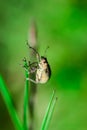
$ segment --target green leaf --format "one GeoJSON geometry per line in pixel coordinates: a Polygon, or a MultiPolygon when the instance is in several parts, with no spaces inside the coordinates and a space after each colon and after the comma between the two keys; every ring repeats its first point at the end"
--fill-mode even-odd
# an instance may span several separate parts
{"type": "Polygon", "coordinates": [[[54,90],[50,100],[49,104],[47,108],[47,110],[42,123],[41,130],[47,130],[49,124],[52,117],[53,112],[55,105],[57,97],[54,101],[54,97],[55,93],[54,90]]]}
{"type": "Polygon", "coordinates": [[[55,98],[51,107],[47,121],[45,126],[45,130],[47,130],[50,122],[51,121],[54,110],[57,99],[58,98],[55,98]]]}
{"type": "Polygon", "coordinates": [[[13,105],[13,104],[9,91],[7,89],[6,85],[5,85],[3,80],[1,76],[0,77],[0,91],[3,97],[6,104],[8,110],[13,122],[16,129],[17,130],[23,130],[23,128],[22,124],[19,119],[15,109],[13,105]]]}

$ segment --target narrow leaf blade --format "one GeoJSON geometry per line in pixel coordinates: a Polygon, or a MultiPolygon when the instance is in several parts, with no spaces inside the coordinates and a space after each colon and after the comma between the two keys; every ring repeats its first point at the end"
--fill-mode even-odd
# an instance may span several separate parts
{"type": "Polygon", "coordinates": [[[43,120],[41,128],[41,130],[46,130],[45,127],[46,129],[46,124],[49,114],[52,103],[54,98],[55,92],[53,90],[53,93],[50,99],[50,101],[47,108],[46,113],[43,120]]]}
{"type": "Polygon", "coordinates": [[[54,110],[57,99],[58,98],[54,99],[53,103],[50,109],[49,115],[45,126],[45,130],[47,130],[49,125],[52,118],[52,117],[54,110]]]}
{"type": "MultiPolygon", "coordinates": [[[[27,130],[28,129],[27,118],[28,107],[29,97],[29,81],[26,79],[29,77],[28,70],[25,70],[26,82],[25,87],[24,100],[24,130],[27,130]]],[[[27,62],[25,60],[25,64],[27,67],[27,62]]]]}
{"type": "Polygon", "coordinates": [[[3,80],[1,76],[0,77],[0,91],[3,97],[8,110],[14,124],[16,129],[19,130],[23,130],[22,124],[21,123],[16,112],[14,107],[12,101],[9,91],[7,89],[6,85],[5,85],[3,80]]]}

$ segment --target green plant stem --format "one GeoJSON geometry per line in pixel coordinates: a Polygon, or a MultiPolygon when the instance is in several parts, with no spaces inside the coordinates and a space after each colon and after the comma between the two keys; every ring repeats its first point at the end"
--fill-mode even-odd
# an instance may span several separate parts
{"type": "MultiPolygon", "coordinates": [[[[25,87],[24,100],[24,130],[28,130],[27,118],[28,106],[29,92],[29,83],[27,82],[30,82],[26,79],[29,77],[28,70],[25,71],[26,81],[25,87]]],[[[24,64],[27,66],[27,63],[24,64]]]]}
{"type": "Polygon", "coordinates": [[[3,80],[1,76],[0,77],[0,90],[1,92],[7,107],[10,115],[14,124],[14,125],[16,129],[17,130],[23,130],[23,127],[19,119],[14,107],[12,101],[11,97],[8,90],[7,89],[6,85],[5,85],[3,80]]]}
{"type": "Polygon", "coordinates": [[[46,129],[46,125],[48,118],[51,106],[54,98],[55,92],[53,90],[53,93],[51,97],[50,101],[48,105],[48,107],[46,111],[46,113],[43,120],[41,128],[41,130],[46,130],[45,127],[46,129]]]}

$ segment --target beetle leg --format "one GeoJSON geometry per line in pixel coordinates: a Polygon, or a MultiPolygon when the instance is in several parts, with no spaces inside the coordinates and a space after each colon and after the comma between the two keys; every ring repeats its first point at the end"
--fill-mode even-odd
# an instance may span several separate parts
{"type": "Polygon", "coordinates": [[[29,78],[28,78],[25,79],[28,80],[36,84],[38,83],[34,80],[29,78]]]}
{"type": "Polygon", "coordinates": [[[36,62],[30,63],[30,60],[29,62],[29,66],[35,65],[35,63],[37,67],[38,63],[39,62],[36,62]]]}
{"type": "Polygon", "coordinates": [[[38,67],[38,62],[34,62],[30,64],[29,65],[29,69],[30,73],[32,73],[36,72],[36,71],[38,67]]]}
{"type": "Polygon", "coordinates": [[[32,47],[28,44],[28,40],[27,43],[26,43],[29,48],[33,50],[36,54],[37,59],[40,61],[40,55],[36,49],[32,47]]]}

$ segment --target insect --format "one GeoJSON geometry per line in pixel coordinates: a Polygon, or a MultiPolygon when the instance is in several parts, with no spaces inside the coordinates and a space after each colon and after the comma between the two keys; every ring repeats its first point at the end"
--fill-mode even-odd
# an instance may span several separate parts
{"type": "MultiPolygon", "coordinates": [[[[40,56],[40,54],[36,51],[37,50],[32,47],[27,43],[28,47],[33,50],[36,54],[37,58],[37,62],[30,63],[30,60],[28,65],[28,67],[27,65],[28,69],[25,69],[30,73],[35,73],[36,75],[35,80],[29,78],[26,80],[28,80],[36,84],[40,83],[43,84],[45,83],[50,79],[51,75],[51,69],[46,57],[42,56],[40,56]]],[[[26,59],[25,60],[26,62],[26,59]]]]}

